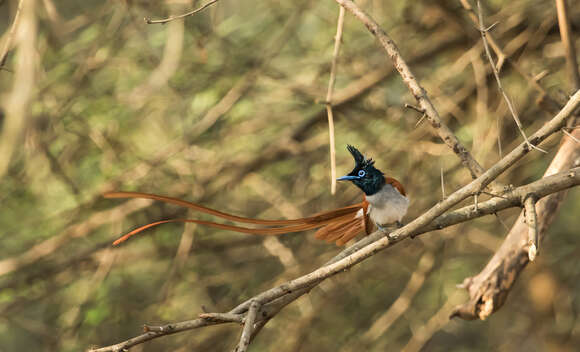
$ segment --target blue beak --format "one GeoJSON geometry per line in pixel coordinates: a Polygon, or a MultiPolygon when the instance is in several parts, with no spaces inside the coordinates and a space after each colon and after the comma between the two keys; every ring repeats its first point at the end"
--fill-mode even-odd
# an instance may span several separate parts
{"type": "Polygon", "coordinates": [[[346,175],[348,176],[344,176],[337,178],[337,181],[348,181],[357,180],[361,178],[357,176],[352,176],[346,175]]]}

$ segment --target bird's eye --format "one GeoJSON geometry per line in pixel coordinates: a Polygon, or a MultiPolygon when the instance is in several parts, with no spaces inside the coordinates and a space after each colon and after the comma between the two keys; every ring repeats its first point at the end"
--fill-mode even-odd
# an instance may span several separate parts
{"type": "Polygon", "coordinates": [[[364,177],[366,174],[367,173],[363,170],[359,170],[358,172],[358,176],[360,177],[364,177]]]}

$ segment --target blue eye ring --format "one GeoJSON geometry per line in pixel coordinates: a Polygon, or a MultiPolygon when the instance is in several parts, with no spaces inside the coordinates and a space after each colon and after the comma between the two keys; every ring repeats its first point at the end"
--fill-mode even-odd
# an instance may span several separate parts
{"type": "Polygon", "coordinates": [[[360,177],[364,177],[366,174],[367,173],[363,170],[359,170],[358,172],[358,176],[360,177]]]}

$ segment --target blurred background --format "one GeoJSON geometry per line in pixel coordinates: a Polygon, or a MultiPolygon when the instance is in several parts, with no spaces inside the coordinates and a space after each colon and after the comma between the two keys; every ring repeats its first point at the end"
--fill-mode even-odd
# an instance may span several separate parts
{"type": "MultiPolygon", "coordinates": [[[[333,1],[220,1],[196,15],[164,25],[147,25],[142,18],[160,19],[202,6],[202,1],[26,1],[14,31],[10,30],[20,1],[0,0],[0,51],[10,42],[0,74],[0,351],[75,351],[116,343],[140,333],[142,325],[192,319],[205,310],[219,313],[270,287],[312,271],[342,250],[314,239],[311,232],[265,238],[179,224],[163,225],[112,249],[111,242],[121,234],[147,222],[174,217],[209,218],[175,207],[145,200],[104,200],[101,193],[114,190],[142,191],[178,197],[238,215],[268,219],[294,218],[358,202],[361,192],[350,184],[339,184],[335,195],[331,195],[327,116],[324,107],[339,6],[333,1]]],[[[572,190],[544,241],[541,256],[525,270],[502,309],[485,321],[447,320],[452,307],[469,297],[455,285],[480,271],[500,244],[519,212],[517,208],[406,241],[323,283],[273,318],[249,348],[254,351],[464,350],[531,351],[573,351],[580,345],[578,239],[579,190],[572,190]]],[[[403,104],[415,102],[382,49],[361,23],[347,13],[334,97],[337,174],[349,173],[354,163],[344,146],[351,143],[376,161],[376,166],[404,184],[412,201],[406,223],[442,199],[441,172],[448,195],[471,179],[468,172],[425,122],[403,104]]],[[[444,120],[485,168],[522,141],[495,83],[476,26],[459,0],[388,1],[356,1],[392,36],[444,120]]],[[[506,56],[500,63],[502,83],[518,109],[526,132],[530,135],[557,111],[545,103],[546,95],[561,105],[572,91],[558,28],[555,2],[537,0],[485,1],[485,24],[497,23],[491,33],[506,56]]],[[[172,335],[135,347],[135,351],[229,350],[238,342],[239,326],[225,325],[172,335]]],[[[540,178],[558,148],[560,133],[542,145],[549,153],[532,152],[499,179],[506,184],[521,185],[540,178]]],[[[569,6],[573,32],[580,28],[580,6],[569,6]]]]}

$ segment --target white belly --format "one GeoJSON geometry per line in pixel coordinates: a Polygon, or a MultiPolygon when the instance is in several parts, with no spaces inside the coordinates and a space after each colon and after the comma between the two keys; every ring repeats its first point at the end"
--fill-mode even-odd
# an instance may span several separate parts
{"type": "Polygon", "coordinates": [[[407,212],[409,204],[409,199],[398,192],[395,188],[388,184],[383,187],[381,191],[371,196],[365,196],[370,205],[368,211],[369,216],[374,223],[380,225],[386,225],[401,221],[404,216],[407,212]]]}

